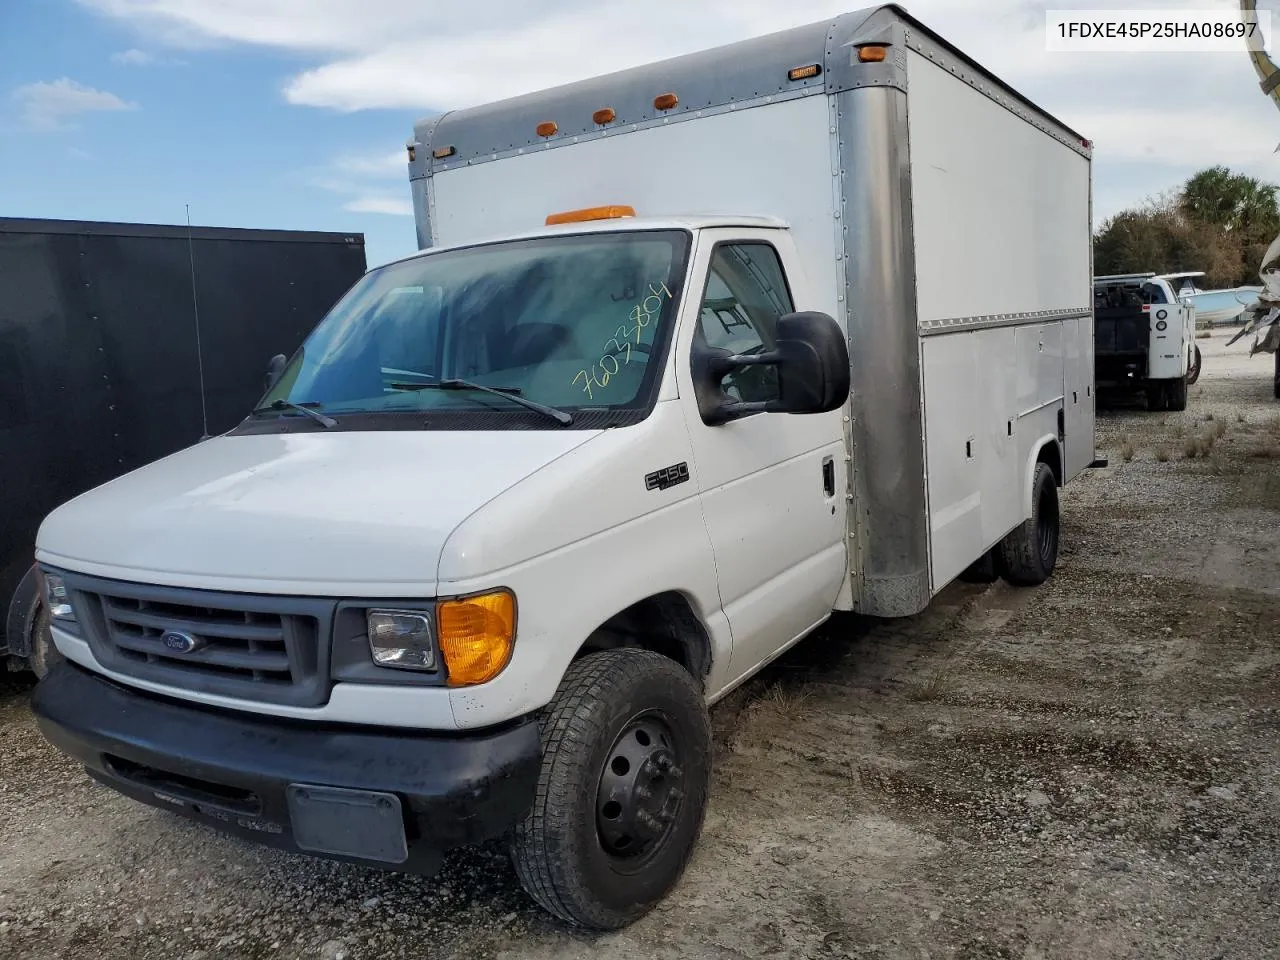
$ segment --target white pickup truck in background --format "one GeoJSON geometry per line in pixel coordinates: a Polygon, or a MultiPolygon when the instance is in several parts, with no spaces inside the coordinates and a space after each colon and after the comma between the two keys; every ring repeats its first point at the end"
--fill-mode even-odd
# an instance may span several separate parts
{"type": "Polygon", "coordinates": [[[43,522],[37,545],[62,662],[38,685],[33,704],[45,734],[102,781],[133,797],[282,848],[429,874],[448,848],[507,835],[521,883],[544,908],[577,925],[615,929],[646,913],[677,881],[700,835],[712,768],[707,708],[839,611],[909,617],[982,557],[1014,584],[1041,584],[1057,564],[1060,488],[1094,461],[1089,145],[894,5],[421,122],[408,151],[421,254],[368,271],[284,364],[258,409],[234,429],[65,503],[43,522]]]}
{"type": "Polygon", "coordinates": [[[1183,300],[1173,283],[1204,274],[1195,272],[1162,275],[1142,273],[1094,277],[1096,386],[1120,394],[1138,392],[1145,395],[1149,410],[1185,411],[1189,386],[1199,378],[1202,356],[1196,343],[1196,308],[1183,300]]]}

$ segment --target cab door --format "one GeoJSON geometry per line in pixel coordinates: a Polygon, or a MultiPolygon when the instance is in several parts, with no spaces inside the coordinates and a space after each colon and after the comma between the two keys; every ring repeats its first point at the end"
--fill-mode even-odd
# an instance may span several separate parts
{"type": "MultiPolygon", "coordinates": [[[[740,355],[773,350],[777,319],[807,302],[801,274],[789,276],[784,264],[796,263],[789,236],[784,230],[703,230],[698,243],[676,351],[679,392],[691,440],[707,529],[713,548],[722,603],[734,640],[729,674],[735,679],[767,660],[829,615],[847,574],[846,463],[844,457],[842,409],[822,414],[755,413],[717,426],[706,423],[692,383],[691,358],[696,344],[727,348],[740,355]]],[[[740,368],[723,381],[732,398],[749,402],[779,398],[776,368],[763,365],[740,368]]]]}

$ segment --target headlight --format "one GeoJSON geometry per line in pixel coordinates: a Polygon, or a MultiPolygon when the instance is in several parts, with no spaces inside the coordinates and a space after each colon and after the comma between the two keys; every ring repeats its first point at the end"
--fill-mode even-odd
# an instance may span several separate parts
{"type": "Polygon", "coordinates": [[[367,614],[368,638],[374,662],[380,666],[421,671],[434,670],[436,665],[430,614],[425,612],[372,609],[367,614]]]}
{"type": "Polygon", "coordinates": [[[439,602],[437,609],[440,650],[451,686],[465,686],[483,683],[498,675],[509,662],[513,647],[516,623],[515,596],[508,591],[502,590],[464,598],[439,602]]]}
{"type": "Polygon", "coordinates": [[[45,575],[45,597],[52,619],[67,622],[75,622],[75,617],[66,586],[62,577],[55,575],[45,575]]]}

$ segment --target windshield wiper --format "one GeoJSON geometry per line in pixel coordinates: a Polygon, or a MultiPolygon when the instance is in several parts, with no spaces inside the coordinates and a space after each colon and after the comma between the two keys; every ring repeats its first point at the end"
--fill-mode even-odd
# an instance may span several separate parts
{"type": "Polygon", "coordinates": [[[337,425],[337,421],[311,407],[319,404],[301,404],[283,399],[277,399],[269,404],[254,409],[250,415],[256,415],[271,412],[276,412],[288,409],[298,411],[315,420],[326,428],[331,428],[337,425]]]}
{"type": "Polygon", "coordinates": [[[447,379],[434,382],[393,382],[389,384],[392,388],[403,390],[420,390],[431,389],[454,390],[471,390],[484,392],[509,399],[529,409],[551,418],[563,425],[570,425],[574,418],[567,412],[523,397],[519,387],[502,387],[485,385],[462,379],[447,379]]]}

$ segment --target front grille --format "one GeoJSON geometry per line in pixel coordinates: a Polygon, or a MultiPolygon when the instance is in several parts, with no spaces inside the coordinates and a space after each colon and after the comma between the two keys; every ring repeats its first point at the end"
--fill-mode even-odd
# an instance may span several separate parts
{"type": "Polygon", "coordinates": [[[218,593],[100,581],[72,575],[66,577],[74,605],[96,657],[113,672],[179,688],[254,701],[301,706],[318,706],[327,701],[329,689],[329,643],[334,607],[333,601],[218,593]]]}

